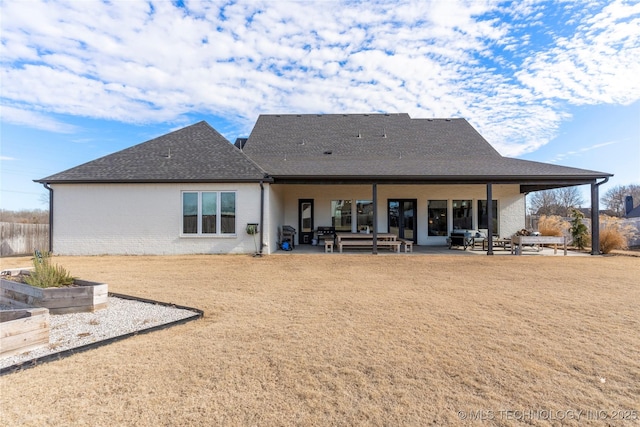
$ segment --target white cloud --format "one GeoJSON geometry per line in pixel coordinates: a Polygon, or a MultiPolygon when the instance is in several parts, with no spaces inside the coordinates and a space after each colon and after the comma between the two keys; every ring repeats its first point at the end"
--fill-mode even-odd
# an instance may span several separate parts
{"type": "Polygon", "coordinates": [[[2,117],[2,121],[9,123],[60,133],[72,133],[76,130],[74,126],[64,123],[54,119],[49,115],[39,112],[21,108],[18,108],[6,105],[0,105],[0,117],[2,117]]]}
{"type": "Polygon", "coordinates": [[[581,23],[574,34],[568,37],[558,37],[551,49],[541,51],[525,61],[524,69],[515,74],[521,82],[532,89],[543,98],[563,100],[576,105],[605,103],[629,105],[640,98],[640,48],[640,4],[619,0],[604,7],[600,12],[581,23]]]}
{"type": "Polygon", "coordinates": [[[575,31],[561,36],[546,30],[544,20],[548,2],[528,0],[507,9],[497,0],[339,2],[335,1],[187,1],[184,9],[166,1],[137,2],[63,1],[2,2],[3,25],[0,68],[2,87],[3,120],[59,131],[73,130],[47,114],[52,113],[139,123],[168,121],[180,122],[191,112],[229,117],[246,130],[260,113],[281,112],[407,112],[416,117],[466,117],[501,153],[513,156],[532,151],[553,138],[561,122],[567,118],[565,104],[629,103],[640,98],[640,39],[638,6],[619,0],[590,16],[578,3],[569,2],[557,8],[575,20],[575,31]],[[534,29],[554,41],[541,47],[528,31],[534,29]]]}
{"type": "Polygon", "coordinates": [[[564,160],[565,158],[580,155],[586,152],[594,150],[605,147],[611,145],[619,143],[621,141],[609,141],[602,143],[596,144],[586,147],[581,148],[577,150],[574,150],[563,153],[557,154],[554,158],[550,160],[550,163],[557,163],[564,160]]]}

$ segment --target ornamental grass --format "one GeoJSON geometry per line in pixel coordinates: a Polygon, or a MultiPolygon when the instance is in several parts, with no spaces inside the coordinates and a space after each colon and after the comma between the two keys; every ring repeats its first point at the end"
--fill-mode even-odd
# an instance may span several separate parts
{"type": "Polygon", "coordinates": [[[629,240],[635,235],[635,228],[632,226],[627,224],[625,225],[621,219],[604,215],[600,216],[600,231],[599,235],[600,245],[600,251],[605,254],[609,254],[612,250],[621,249],[627,249],[629,240]]]}
{"type": "Polygon", "coordinates": [[[539,220],[538,226],[538,230],[542,236],[563,236],[569,228],[569,223],[560,216],[552,215],[550,216],[542,215],[539,220]]]}

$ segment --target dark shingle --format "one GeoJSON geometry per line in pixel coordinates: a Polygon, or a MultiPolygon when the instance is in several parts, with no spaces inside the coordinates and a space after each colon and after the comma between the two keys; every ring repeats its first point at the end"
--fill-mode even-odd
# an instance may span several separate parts
{"type": "Polygon", "coordinates": [[[206,182],[225,181],[259,181],[264,175],[263,171],[207,123],[203,121],[87,163],[42,179],[38,182],[169,182],[192,181],[206,182]]]}
{"type": "Polygon", "coordinates": [[[383,179],[391,181],[438,181],[475,182],[493,179],[504,182],[510,179],[532,181],[569,179],[573,183],[611,176],[605,173],[503,157],[464,119],[411,119],[408,114],[335,114],[331,115],[261,115],[248,139],[239,139],[242,150],[232,144],[204,121],[43,179],[37,182],[193,182],[254,181],[264,179],[265,173],[276,179],[383,179]]]}
{"type": "Polygon", "coordinates": [[[272,176],[284,178],[289,177],[394,177],[400,179],[404,177],[538,177],[558,176],[595,178],[609,176],[609,174],[503,157],[464,119],[411,119],[408,114],[334,114],[330,115],[261,115],[244,147],[244,152],[272,176]]]}

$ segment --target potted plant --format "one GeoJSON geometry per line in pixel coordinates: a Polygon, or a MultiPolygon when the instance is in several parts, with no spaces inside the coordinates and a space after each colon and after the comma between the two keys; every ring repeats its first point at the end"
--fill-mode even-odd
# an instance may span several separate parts
{"type": "Polygon", "coordinates": [[[253,238],[255,251],[254,256],[259,256],[260,254],[258,251],[256,236],[259,232],[257,223],[248,223],[246,227],[246,233],[253,236],[253,238]]]}

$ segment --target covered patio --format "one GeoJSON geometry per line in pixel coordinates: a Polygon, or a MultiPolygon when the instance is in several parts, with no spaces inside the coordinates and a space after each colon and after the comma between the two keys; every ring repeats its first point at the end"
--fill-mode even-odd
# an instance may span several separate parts
{"type": "MultiPolygon", "coordinates": [[[[401,257],[408,256],[460,256],[464,257],[481,256],[486,256],[487,251],[479,249],[470,249],[454,248],[450,249],[446,246],[418,246],[414,245],[412,252],[405,253],[403,249],[400,253],[384,248],[379,248],[376,255],[401,257]]],[[[325,252],[324,245],[296,245],[295,249],[288,251],[278,250],[272,253],[272,255],[281,256],[286,256],[294,254],[309,254],[330,256],[357,255],[372,255],[371,249],[357,248],[352,248],[345,250],[342,254],[337,251],[331,252],[325,252]]],[[[536,256],[539,257],[564,257],[563,251],[559,249],[554,253],[554,247],[543,246],[540,250],[534,247],[527,247],[523,249],[521,256],[526,257],[536,256]]],[[[583,257],[592,255],[589,252],[573,250],[568,250],[566,256],[573,257],[583,257]]],[[[498,256],[514,256],[509,249],[494,248],[493,255],[498,256]]]]}

